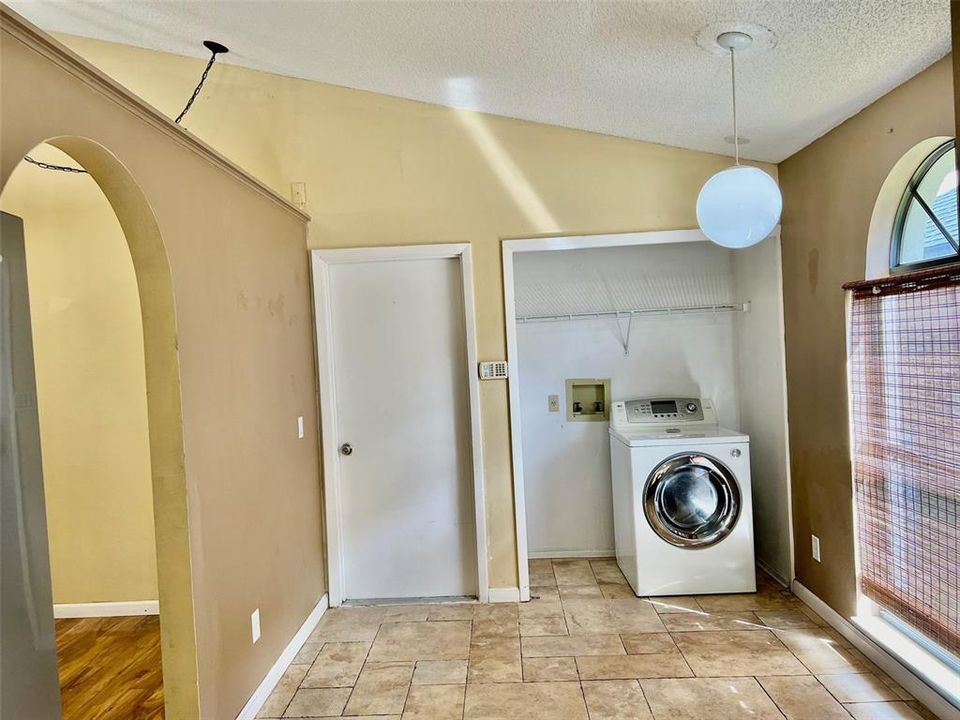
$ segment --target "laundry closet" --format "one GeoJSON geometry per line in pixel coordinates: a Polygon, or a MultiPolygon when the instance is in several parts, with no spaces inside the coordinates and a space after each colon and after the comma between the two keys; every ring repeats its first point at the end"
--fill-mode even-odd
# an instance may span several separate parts
{"type": "Polygon", "coordinates": [[[613,556],[614,552],[614,517],[611,484],[609,419],[612,402],[657,397],[701,398],[712,402],[720,426],[750,434],[754,533],[757,562],[781,581],[790,581],[792,562],[779,236],[773,236],[748,249],[729,250],[706,241],[699,230],[516,242],[504,263],[512,266],[513,320],[511,331],[512,371],[519,395],[520,460],[529,558],[613,556]]]}

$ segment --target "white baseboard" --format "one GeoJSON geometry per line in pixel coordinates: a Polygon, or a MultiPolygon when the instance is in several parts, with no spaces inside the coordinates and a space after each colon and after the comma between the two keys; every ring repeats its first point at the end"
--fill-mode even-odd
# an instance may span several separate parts
{"type": "Polygon", "coordinates": [[[253,720],[264,704],[289,666],[313,631],[328,608],[328,595],[325,593],[266,675],[246,704],[237,716],[236,720],[253,720]]]}
{"type": "Polygon", "coordinates": [[[819,615],[859,650],[931,711],[943,720],[956,720],[958,716],[958,709],[896,658],[875,642],[796,579],[792,583],[792,590],[796,596],[808,605],[819,615]]]}
{"type": "Polygon", "coordinates": [[[612,549],[608,550],[565,550],[528,552],[528,559],[542,559],[599,558],[611,558],[615,557],[615,550],[612,549]]]}
{"type": "Polygon", "coordinates": [[[159,615],[159,603],[155,600],[146,600],[144,601],[107,602],[54,604],[54,617],[58,619],[79,618],[114,617],[145,615],[159,615]]]}
{"type": "Polygon", "coordinates": [[[508,587],[496,588],[490,587],[488,593],[488,603],[513,603],[520,602],[520,591],[518,587],[508,587]]]}

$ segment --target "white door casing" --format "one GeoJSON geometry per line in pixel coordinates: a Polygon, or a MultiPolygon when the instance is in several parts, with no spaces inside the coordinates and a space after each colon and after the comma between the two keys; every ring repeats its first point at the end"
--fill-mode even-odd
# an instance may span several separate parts
{"type": "Polygon", "coordinates": [[[331,606],[349,599],[475,594],[484,603],[488,593],[483,480],[470,247],[465,244],[311,251],[317,332],[320,407],[331,606]],[[345,442],[353,447],[349,457],[339,451],[345,442]]]}

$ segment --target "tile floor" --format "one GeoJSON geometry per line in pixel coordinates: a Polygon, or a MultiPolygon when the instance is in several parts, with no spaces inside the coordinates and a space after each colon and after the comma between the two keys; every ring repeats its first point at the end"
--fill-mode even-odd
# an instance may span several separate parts
{"type": "Polygon", "coordinates": [[[530,562],[532,601],[521,604],[460,604],[345,607],[328,611],[261,711],[259,718],[314,718],[345,717],[372,720],[760,720],[926,720],[934,717],[794,596],[760,573],[757,594],[637,599],[611,559],[592,560],[539,560],[530,562]]]}

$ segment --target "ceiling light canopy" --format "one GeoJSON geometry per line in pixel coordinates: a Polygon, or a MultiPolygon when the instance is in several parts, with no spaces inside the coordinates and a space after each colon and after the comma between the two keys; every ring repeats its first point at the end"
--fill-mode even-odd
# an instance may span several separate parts
{"type": "Polygon", "coordinates": [[[782,209],[782,198],[778,185],[769,174],[758,168],[740,165],[738,123],[736,105],[735,55],[751,46],[754,40],[750,35],[737,31],[727,31],[717,36],[716,44],[730,54],[732,83],[733,131],[732,137],[735,148],[735,165],[719,172],[709,179],[699,193],[696,209],[698,224],[707,237],[716,244],[729,248],[742,248],[751,246],[766,238],[779,221],[782,209]]]}

